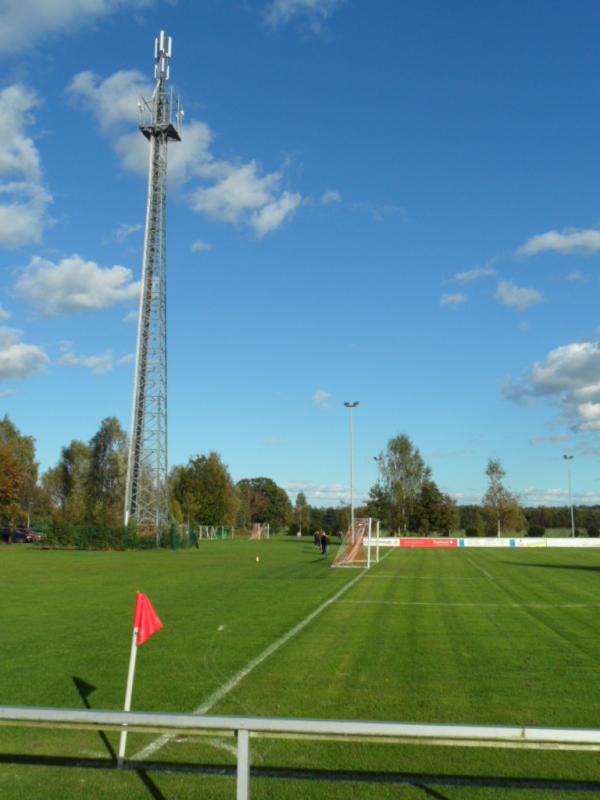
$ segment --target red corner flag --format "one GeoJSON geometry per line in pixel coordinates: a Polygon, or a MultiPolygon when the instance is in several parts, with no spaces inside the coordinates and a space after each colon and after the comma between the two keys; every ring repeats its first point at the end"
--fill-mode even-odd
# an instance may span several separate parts
{"type": "Polygon", "coordinates": [[[142,593],[136,592],[136,604],[134,618],[134,630],[136,627],[138,631],[137,642],[138,646],[142,644],[152,635],[163,627],[163,624],[157,615],[148,597],[142,593]]]}

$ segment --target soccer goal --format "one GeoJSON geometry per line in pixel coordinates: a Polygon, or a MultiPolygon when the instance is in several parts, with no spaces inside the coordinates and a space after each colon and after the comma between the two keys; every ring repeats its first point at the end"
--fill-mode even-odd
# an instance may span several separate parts
{"type": "Polygon", "coordinates": [[[256,523],[249,537],[251,539],[268,539],[270,536],[270,528],[269,523],[262,524],[260,523],[256,523]]]}
{"type": "Polygon", "coordinates": [[[380,525],[379,520],[372,518],[360,518],[354,520],[354,527],[350,526],[334,559],[331,567],[347,567],[368,568],[374,563],[379,563],[379,543],[380,525]]]}

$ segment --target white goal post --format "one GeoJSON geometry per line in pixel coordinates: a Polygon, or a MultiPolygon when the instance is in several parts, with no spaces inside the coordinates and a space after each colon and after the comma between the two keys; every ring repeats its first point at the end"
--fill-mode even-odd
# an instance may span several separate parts
{"type": "Polygon", "coordinates": [[[334,559],[332,567],[370,568],[373,563],[379,563],[379,550],[380,528],[379,520],[370,518],[359,518],[354,520],[354,527],[350,526],[334,559]]]}
{"type": "Polygon", "coordinates": [[[254,526],[249,538],[257,540],[270,538],[270,527],[269,523],[256,523],[254,526]]]}

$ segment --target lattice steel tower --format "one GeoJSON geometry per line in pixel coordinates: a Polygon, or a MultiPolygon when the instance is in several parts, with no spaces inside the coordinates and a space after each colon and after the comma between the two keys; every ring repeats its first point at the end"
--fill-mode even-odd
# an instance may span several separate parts
{"type": "Polygon", "coordinates": [[[128,463],[125,508],[125,525],[131,519],[137,520],[140,532],[154,533],[158,539],[160,532],[169,524],[170,518],[167,479],[167,365],[166,296],[166,190],[168,141],[179,141],[183,112],[172,93],[166,90],[166,83],[169,79],[169,60],[171,56],[171,40],[162,30],[155,42],[155,89],[150,99],[142,98],[139,104],[141,133],[149,140],[149,174],[142,279],[142,289],[140,301],[130,447],[128,463]]]}

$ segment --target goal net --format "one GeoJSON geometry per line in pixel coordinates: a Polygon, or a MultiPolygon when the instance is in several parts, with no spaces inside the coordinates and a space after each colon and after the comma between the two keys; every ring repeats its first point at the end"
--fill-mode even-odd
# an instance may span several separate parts
{"type": "Polygon", "coordinates": [[[268,539],[270,535],[270,530],[268,522],[264,524],[256,523],[250,535],[249,539],[268,539]]]}
{"type": "Polygon", "coordinates": [[[374,563],[379,563],[379,520],[372,518],[360,518],[354,520],[354,527],[350,526],[335,557],[331,567],[347,567],[368,568],[374,563]]]}

